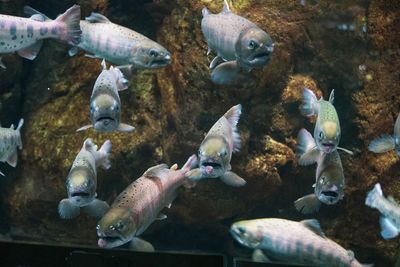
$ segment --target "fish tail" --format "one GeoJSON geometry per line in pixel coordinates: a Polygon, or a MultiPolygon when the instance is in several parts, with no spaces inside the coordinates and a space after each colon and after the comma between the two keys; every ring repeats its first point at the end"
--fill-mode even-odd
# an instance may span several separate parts
{"type": "Polygon", "coordinates": [[[109,156],[111,151],[112,145],[110,140],[106,140],[103,144],[98,152],[99,154],[98,161],[99,159],[99,164],[101,164],[102,165],[104,169],[108,169],[111,167],[111,163],[109,159],[109,156]]]}
{"type": "Polygon", "coordinates": [[[228,121],[232,128],[233,144],[233,151],[236,152],[240,150],[241,144],[240,134],[238,132],[237,125],[242,111],[242,107],[241,104],[237,104],[239,105],[234,106],[225,113],[224,116],[228,121]]]}
{"type": "Polygon", "coordinates": [[[300,111],[303,116],[307,116],[307,117],[315,115],[318,113],[318,101],[316,96],[310,89],[306,88],[304,88],[302,95],[302,99],[303,103],[302,104],[300,107],[300,111]]]}
{"type": "Polygon", "coordinates": [[[80,43],[81,37],[80,21],[81,13],[80,6],[78,5],[74,5],[66,11],[61,15],[57,17],[55,21],[62,25],[64,29],[65,30],[61,31],[60,38],[61,40],[65,41],[71,45],[76,45],[80,43]]]}
{"type": "Polygon", "coordinates": [[[383,193],[381,187],[379,183],[376,183],[374,187],[368,194],[365,201],[365,204],[370,207],[375,208],[377,207],[376,202],[377,198],[383,196],[383,193]]]}

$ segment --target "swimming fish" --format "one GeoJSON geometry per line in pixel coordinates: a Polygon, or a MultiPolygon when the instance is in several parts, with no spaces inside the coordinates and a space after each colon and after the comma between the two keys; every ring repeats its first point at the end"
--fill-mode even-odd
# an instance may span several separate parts
{"type": "Polygon", "coordinates": [[[153,247],[150,243],[137,237],[142,234],[156,219],[161,220],[165,219],[167,216],[159,212],[164,208],[169,207],[176,196],[178,188],[187,182],[185,175],[197,161],[196,155],[192,155],[179,171],[176,164],[169,169],[166,164],[158,165],[148,169],[143,175],[128,186],[115,200],[112,205],[110,210],[102,217],[97,226],[98,246],[105,248],[113,248],[124,244],[130,242],[130,247],[137,250],[146,251],[154,251],[153,247]]]}
{"type": "MultiPolygon", "coordinates": [[[[0,128],[0,162],[7,162],[11,167],[16,167],[18,159],[17,148],[22,149],[22,143],[20,130],[23,125],[24,120],[21,118],[16,129],[14,129],[14,124],[9,128],[0,128]]],[[[0,175],[5,176],[1,171],[0,175]]]]}
{"type": "MultiPolygon", "coordinates": [[[[63,41],[72,45],[75,45],[80,42],[81,32],[79,24],[80,16],[80,6],[74,5],[63,14],[52,20],[28,6],[23,7],[25,12],[29,12],[32,16],[29,18],[25,18],[6,15],[0,15],[0,54],[17,52],[21,57],[32,60],[35,59],[42,45],[43,39],[47,39],[51,38],[63,41]]],[[[5,66],[2,62],[0,57],[0,67],[5,68],[5,66]]]]}
{"type": "Polygon", "coordinates": [[[237,129],[237,124],[241,114],[241,105],[238,104],[227,111],[213,126],[209,131],[201,144],[198,152],[199,162],[199,168],[194,169],[187,173],[187,177],[194,181],[207,178],[219,178],[228,185],[236,187],[242,186],[246,184],[246,181],[233,172],[231,170],[230,162],[232,157],[232,153],[239,151],[241,143],[240,136],[237,129]]]}
{"type": "Polygon", "coordinates": [[[335,267],[343,266],[354,267],[364,267],[373,265],[364,265],[360,263],[355,259],[354,254],[351,250],[346,250],[338,244],[327,238],[321,229],[318,221],[314,219],[308,220],[304,220],[299,222],[283,219],[269,218],[267,219],[260,219],[241,221],[235,223],[230,227],[230,232],[234,239],[242,245],[254,250],[253,255],[253,260],[259,262],[269,262],[273,259],[280,261],[289,265],[295,265],[300,264],[308,266],[335,267]]]}
{"type": "MultiPolygon", "coordinates": [[[[295,201],[295,205],[296,209],[304,214],[310,214],[318,211],[321,205],[321,202],[328,205],[333,205],[340,201],[344,196],[345,179],[342,165],[339,153],[336,150],[330,153],[326,153],[320,152],[316,160],[317,164],[316,175],[316,181],[314,185],[314,193],[305,196],[295,201]]],[[[298,135],[297,155],[300,156],[316,146],[315,141],[310,133],[306,129],[301,129],[298,135]]]]}
{"type": "Polygon", "coordinates": [[[307,165],[313,163],[321,151],[324,153],[330,153],[337,149],[344,151],[352,155],[354,153],[344,148],[338,147],[341,135],[341,131],[339,119],[335,107],[333,106],[334,96],[334,90],[332,90],[328,101],[324,101],[322,97],[318,100],[314,93],[308,88],[304,88],[302,96],[303,102],[300,108],[302,115],[310,117],[309,116],[317,115],[317,119],[314,130],[314,138],[316,142],[316,145],[301,156],[299,162],[302,165],[307,165]]]}
{"type": "Polygon", "coordinates": [[[80,208],[95,217],[100,217],[109,209],[109,205],[104,201],[98,200],[96,191],[97,185],[97,167],[101,166],[105,169],[109,169],[111,165],[108,157],[111,150],[112,145],[109,140],[105,141],[99,151],[96,146],[90,138],[85,140],[82,148],[76,157],[69,172],[66,184],[68,198],[61,200],[58,207],[59,216],[63,219],[72,219],[80,214],[80,208]]]}
{"type": "Polygon", "coordinates": [[[382,153],[387,152],[393,150],[395,150],[398,156],[400,156],[400,114],[399,114],[396,120],[394,127],[394,134],[392,135],[385,134],[375,139],[369,144],[368,149],[373,152],[376,153],[382,153]]]}
{"type": "Polygon", "coordinates": [[[140,34],[130,29],[113,23],[106,17],[100,14],[92,12],[90,16],[80,22],[82,33],[82,37],[81,42],[69,50],[69,56],[77,55],[79,48],[89,53],[85,56],[96,58],[102,58],[114,64],[121,66],[129,65],[135,68],[160,68],[169,65],[171,61],[171,54],[163,47],[159,44],[140,34]]]}
{"type": "Polygon", "coordinates": [[[256,25],[250,21],[242,17],[232,13],[226,0],[224,0],[224,6],[222,12],[218,14],[211,14],[207,8],[203,8],[202,12],[203,16],[201,23],[201,28],[204,36],[208,44],[208,49],[207,56],[212,50],[216,51],[217,55],[210,64],[210,68],[213,69],[211,76],[212,81],[217,84],[231,84],[236,82],[236,78],[241,70],[249,71],[255,68],[260,68],[264,66],[269,62],[274,49],[274,45],[270,36],[256,25]],[[218,65],[221,60],[226,61],[218,65]]]}
{"type": "Polygon", "coordinates": [[[381,214],[380,220],[381,232],[381,236],[385,239],[390,239],[398,236],[400,229],[400,205],[395,201],[393,197],[384,198],[381,187],[378,182],[374,187],[368,194],[365,203],[368,206],[379,210],[381,214]]]}
{"type": "Polygon", "coordinates": [[[81,127],[76,131],[81,131],[93,127],[98,131],[103,132],[119,131],[124,132],[130,132],[134,130],[134,127],[120,122],[120,109],[121,103],[118,91],[119,92],[128,88],[128,80],[124,78],[123,74],[119,69],[112,66],[108,70],[104,58],[102,63],[103,69],[96,81],[93,89],[90,101],[90,116],[92,124],[81,127]]]}

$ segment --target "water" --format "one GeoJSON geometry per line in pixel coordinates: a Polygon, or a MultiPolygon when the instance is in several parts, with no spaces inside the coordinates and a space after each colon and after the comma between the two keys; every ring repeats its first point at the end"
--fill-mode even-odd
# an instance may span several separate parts
{"type": "Polygon", "coordinates": [[[0,2],[0,14],[22,16],[23,5],[30,5],[53,19],[75,3],[81,6],[83,19],[94,10],[105,15],[113,22],[130,28],[158,42],[173,54],[171,66],[154,70],[139,70],[131,76],[128,90],[120,92],[122,121],[137,127],[134,133],[100,133],[93,130],[77,133],[77,129],[89,123],[89,101],[94,83],[101,71],[101,60],[84,57],[82,52],[72,58],[68,56],[69,45],[47,39],[34,62],[24,59],[15,54],[2,55],[6,70],[0,70],[0,116],[2,127],[16,125],[21,117],[25,119],[22,134],[23,150],[18,152],[19,161],[16,169],[2,163],[0,169],[6,176],[0,179],[0,239],[90,246],[97,247],[96,227],[98,220],[83,213],[74,220],[61,220],[57,212],[58,201],[66,197],[65,181],[70,168],[86,137],[90,137],[100,146],[107,138],[112,141],[111,169],[98,171],[98,197],[110,204],[118,194],[150,167],[160,163],[182,165],[191,154],[196,153],[206,132],[231,106],[241,103],[244,108],[238,125],[242,141],[241,151],[233,155],[232,169],[246,180],[247,184],[240,188],[233,188],[216,179],[203,180],[193,189],[181,189],[171,208],[163,211],[169,218],[153,223],[141,236],[160,251],[215,252],[249,259],[252,251],[235,242],[228,231],[233,222],[246,219],[274,217],[299,221],[308,218],[318,218],[326,235],[347,249],[352,249],[361,263],[373,263],[377,266],[393,266],[399,248],[397,239],[383,240],[379,233],[379,212],[364,205],[366,195],[376,182],[381,183],[385,196],[390,195],[399,200],[398,163],[396,153],[374,154],[367,150],[368,143],[381,134],[391,133],[399,110],[399,1],[285,1],[265,1],[261,0],[233,1],[231,10],[255,23],[270,35],[275,44],[271,60],[264,68],[245,73],[246,79],[240,85],[224,86],[211,83],[208,66],[214,55],[206,56],[207,46],[200,28],[201,10],[206,5],[213,14],[222,10],[222,1],[187,1],[179,0],[141,1],[31,1],[16,0],[0,2]],[[334,206],[323,205],[317,214],[305,216],[295,210],[293,201],[314,191],[311,187],[315,180],[315,166],[300,167],[294,154],[297,133],[302,128],[313,131],[315,121],[302,117],[299,111],[301,89],[306,86],[328,99],[331,89],[335,89],[335,105],[341,123],[342,133],[340,145],[355,152],[354,157],[341,152],[346,181],[345,199],[334,206]]]}

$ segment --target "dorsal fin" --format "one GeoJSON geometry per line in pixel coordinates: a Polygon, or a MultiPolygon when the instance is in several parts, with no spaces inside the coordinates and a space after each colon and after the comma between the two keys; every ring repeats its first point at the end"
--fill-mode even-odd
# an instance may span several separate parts
{"type": "Polygon", "coordinates": [[[334,102],[334,89],[333,89],[330,94],[329,101],[332,105],[334,102]]]}
{"type": "Polygon", "coordinates": [[[143,176],[150,177],[158,177],[160,174],[160,172],[167,169],[167,170],[169,169],[167,164],[160,164],[155,166],[154,166],[148,169],[143,175],[143,176]]]}
{"type": "Polygon", "coordinates": [[[232,128],[233,134],[233,151],[239,151],[241,144],[240,134],[238,133],[237,126],[238,122],[240,118],[242,106],[239,104],[235,106],[234,106],[225,113],[224,116],[228,121],[232,128]]]}
{"type": "Polygon", "coordinates": [[[310,219],[308,220],[303,220],[299,223],[302,223],[304,226],[318,235],[322,237],[325,237],[325,235],[320,226],[320,224],[318,220],[314,219],[310,219]]]}
{"type": "Polygon", "coordinates": [[[224,0],[224,4],[223,8],[222,13],[227,13],[231,12],[230,7],[229,9],[229,5],[227,1],[228,0],[224,0]]]}
{"type": "Polygon", "coordinates": [[[98,13],[92,12],[90,16],[85,18],[85,20],[91,23],[109,23],[111,22],[108,18],[103,15],[98,13]]]}

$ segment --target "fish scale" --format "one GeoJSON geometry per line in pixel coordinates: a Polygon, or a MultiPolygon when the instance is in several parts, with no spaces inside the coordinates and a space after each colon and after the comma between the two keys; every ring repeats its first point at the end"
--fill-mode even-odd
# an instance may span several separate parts
{"type": "Polygon", "coordinates": [[[331,121],[337,123],[339,120],[335,107],[329,102],[324,100],[320,102],[320,111],[318,114],[318,119],[319,119],[321,123],[328,121],[331,121]]]}

